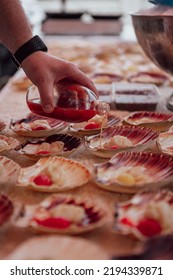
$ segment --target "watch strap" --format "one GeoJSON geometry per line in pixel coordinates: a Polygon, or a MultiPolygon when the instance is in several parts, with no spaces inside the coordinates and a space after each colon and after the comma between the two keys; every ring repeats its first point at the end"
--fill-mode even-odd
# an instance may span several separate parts
{"type": "Polygon", "coordinates": [[[12,56],[12,60],[16,67],[19,68],[21,67],[21,63],[22,63],[24,59],[33,53],[37,51],[42,51],[47,52],[48,50],[47,46],[44,43],[38,35],[37,35],[33,37],[28,41],[21,46],[12,56]]]}

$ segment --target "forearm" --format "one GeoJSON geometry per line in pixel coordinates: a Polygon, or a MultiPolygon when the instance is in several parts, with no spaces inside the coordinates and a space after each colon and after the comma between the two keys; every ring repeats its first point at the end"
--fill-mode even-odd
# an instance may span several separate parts
{"type": "Polygon", "coordinates": [[[32,33],[29,22],[24,12],[21,4],[19,0],[1,0],[0,3],[0,39],[5,46],[13,53],[22,45],[26,42],[32,37],[32,33]]]}
{"type": "MultiPolygon", "coordinates": [[[[66,61],[57,58],[45,52],[41,51],[33,52],[20,61],[22,67],[27,76],[38,88],[40,95],[43,108],[46,113],[52,112],[54,108],[53,89],[54,85],[60,81],[64,79],[72,81],[84,85],[92,90],[97,94],[97,90],[93,84],[86,75],[79,70],[76,66],[66,61]]],[[[0,0],[0,39],[5,46],[14,54],[22,46],[32,38],[33,36],[29,22],[21,5],[20,0],[0,0]]]]}

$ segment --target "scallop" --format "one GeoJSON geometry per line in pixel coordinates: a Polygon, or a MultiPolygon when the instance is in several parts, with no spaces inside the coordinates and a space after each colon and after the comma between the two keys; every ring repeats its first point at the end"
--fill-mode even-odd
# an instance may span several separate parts
{"type": "Polygon", "coordinates": [[[103,210],[101,206],[96,204],[93,200],[75,196],[55,195],[55,194],[48,197],[39,204],[31,206],[26,206],[25,210],[25,214],[22,219],[17,221],[17,224],[21,226],[27,226],[35,231],[45,233],[53,233],[74,234],[78,234],[89,231],[102,226],[107,222],[107,218],[108,214],[103,210]]]}
{"type": "Polygon", "coordinates": [[[152,83],[157,85],[161,85],[165,83],[168,79],[167,75],[164,74],[160,72],[141,72],[143,71],[139,72],[135,74],[130,75],[128,79],[129,81],[129,82],[146,83],[152,83]]]}
{"type": "Polygon", "coordinates": [[[29,87],[30,85],[31,87],[31,81],[26,77],[28,76],[21,76],[23,77],[19,77],[15,79],[12,81],[12,85],[14,85],[17,89],[19,91],[26,91],[29,87]]]}
{"type": "Polygon", "coordinates": [[[158,147],[161,152],[166,154],[173,155],[173,132],[167,132],[163,133],[160,133],[159,137],[157,141],[157,143],[158,147]]]}
{"type": "Polygon", "coordinates": [[[4,186],[7,182],[8,184],[8,185],[12,183],[15,184],[17,177],[19,173],[20,167],[17,163],[10,159],[4,156],[0,156],[0,187],[1,185],[4,186]]]}
{"type": "Polygon", "coordinates": [[[4,225],[9,219],[11,216],[13,212],[13,205],[11,201],[10,201],[6,195],[2,194],[0,196],[0,227],[4,225]]]}
{"type": "Polygon", "coordinates": [[[15,149],[19,144],[18,140],[12,137],[9,137],[4,135],[0,135],[0,152],[9,151],[7,150],[15,149]]]}
{"type": "Polygon", "coordinates": [[[115,214],[116,218],[114,226],[115,231],[121,232],[123,234],[133,236],[140,240],[144,241],[151,238],[166,235],[173,234],[173,192],[166,190],[162,190],[154,192],[146,192],[137,194],[131,199],[125,202],[118,203],[116,206],[116,212],[115,214]]]}
{"type": "Polygon", "coordinates": [[[133,125],[147,127],[151,128],[154,130],[161,132],[167,131],[173,124],[173,114],[166,114],[162,113],[145,111],[140,111],[142,112],[134,112],[128,116],[124,118],[123,123],[127,125],[133,125]]]}
{"type": "Polygon", "coordinates": [[[173,182],[173,157],[168,155],[154,153],[144,152],[119,152],[108,161],[108,162],[100,164],[96,164],[94,168],[94,172],[93,177],[95,181],[101,188],[115,192],[128,193],[135,193],[147,189],[157,189],[168,185],[173,182]]]}
{"type": "Polygon", "coordinates": [[[24,168],[21,168],[19,176],[18,175],[17,185],[24,188],[28,188],[36,191],[45,192],[58,192],[70,190],[85,185],[90,179],[90,173],[86,167],[80,163],[76,161],[60,157],[55,156],[53,157],[49,157],[41,158],[37,163],[32,166],[24,168]]]}
{"type": "Polygon", "coordinates": [[[110,258],[110,257],[106,250],[100,246],[93,242],[78,236],[78,239],[76,236],[58,235],[50,235],[37,235],[27,239],[14,249],[5,259],[8,260],[67,260],[67,254],[69,260],[106,260],[110,258]]]}
{"type": "Polygon", "coordinates": [[[120,121],[120,119],[119,118],[112,115],[107,116],[109,117],[96,115],[95,117],[91,119],[87,122],[80,123],[76,124],[72,124],[69,126],[69,130],[74,133],[80,135],[84,136],[88,136],[98,134],[102,131],[100,130],[103,129],[103,130],[107,127],[115,125],[119,123],[120,121]]]}
{"type": "Polygon", "coordinates": [[[156,140],[158,139],[159,133],[149,128],[132,126],[113,126],[105,129],[101,136],[97,135],[88,137],[85,137],[85,144],[88,150],[92,153],[100,157],[109,158],[119,152],[126,151],[143,151],[149,149],[155,148],[156,144],[156,140]]]}
{"type": "Polygon", "coordinates": [[[3,129],[7,126],[6,125],[4,122],[0,121],[0,131],[5,130],[3,129]]]}
{"type": "Polygon", "coordinates": [[[75,151],[82,145],[82,141],[81,138],[77,137],[67,134],[55,134],[44,138],[32,140],[28,140],[23,143],[20,145],[15,149],[19,154],[24,155],[34,160],[38,160],[42,157],[53,156],[57,155],[60,156],[67,156],[74,152],[75,151]]]}
{"type": "Polygon", "coordinates": [[[10,124],[10,128],[17,134],[22,136],[37,137],[41,137],[48,136],[61,131],[65,129],[67,127],[67,123],[62,121],[50,118],[39,116],[32,113],[28,115],[25,118],[15,121],[12,120],[10,124]]]}
{"type": "Polygon", "coordinates": [[[91,77],[92,81],[95,83],[102,84],[116,82],[120,81],[124,78],[123,77],[117,74],[112,73],[108,73],[100,72],[102,73],[96,72],[98,73],[94,73],[91,77]]]}

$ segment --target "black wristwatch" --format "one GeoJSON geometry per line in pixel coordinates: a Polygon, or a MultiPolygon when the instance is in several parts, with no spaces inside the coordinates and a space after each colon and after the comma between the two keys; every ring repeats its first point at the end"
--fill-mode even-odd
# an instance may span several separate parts
{"type": "Polygon", "coordinates": [[[11,57],[13,62],[17,68],[20,68],[21,66],[22,61],[27,57],[33,53],[37,51],[42,51],[47,52],[48,50],[47,46],[44,43],[38,35],[35,36],[25,43],[13,54],[12,53],[12,57],[11,57]]]}

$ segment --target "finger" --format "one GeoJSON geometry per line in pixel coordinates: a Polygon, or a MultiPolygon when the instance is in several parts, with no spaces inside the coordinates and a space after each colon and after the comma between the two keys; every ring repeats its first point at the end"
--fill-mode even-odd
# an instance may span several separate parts
{"type": "Polygon", "coordinates": [[[54,106],[53,89],[53,84],[52,86],[47,84],[46,86],[44,83],[44,86],[39,86],[39,88],[38,88],[41,100],[41,102],[44,112],[49,113],[50,113],[54,110],[54,106]]]}

